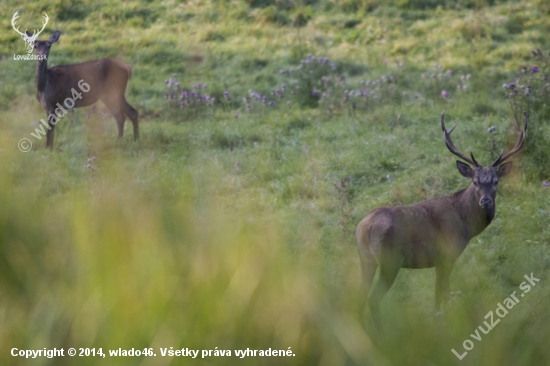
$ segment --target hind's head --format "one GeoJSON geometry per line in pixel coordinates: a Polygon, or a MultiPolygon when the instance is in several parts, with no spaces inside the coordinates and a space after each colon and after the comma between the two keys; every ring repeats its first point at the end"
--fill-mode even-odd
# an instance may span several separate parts
{"type": "MultiPolygon", "coordinates": [[[[60,35],[60,31],[58,30],[52,34],[48,40],[36,40],[34,43],[34,48],[36,55],[40,56],[44,56],[45,60],[49,54],[51,45],[58,40],[60,35]]],[[[32,36],[31,32],[26,31],[27,36],[32,36]]]]}

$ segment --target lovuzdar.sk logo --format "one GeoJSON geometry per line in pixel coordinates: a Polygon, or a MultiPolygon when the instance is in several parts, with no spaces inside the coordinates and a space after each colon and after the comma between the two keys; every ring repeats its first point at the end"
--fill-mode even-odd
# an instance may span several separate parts
{"type": "Polygon", "coordinates": [[[44,12],[44,17],[43,25],[41,30],[35,30],[31,34],[26,28],[24,32],[19,31],[20,26],[16,26],[16,21],[20,16],[17,10],[13,16],[11,22],[13,28],[22,38],[26,43],[27,55],[14,55],[14,60],[42,60],[42,56],[33,55],[32,53],[34,48],[35,41],[45,28],[47,24],[49,19],[48,15],[44,12]]]}

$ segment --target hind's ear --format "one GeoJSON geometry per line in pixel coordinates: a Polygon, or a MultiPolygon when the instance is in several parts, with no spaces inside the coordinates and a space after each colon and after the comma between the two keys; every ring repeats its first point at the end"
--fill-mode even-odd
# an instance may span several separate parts
{"type": "Polygon", "coordinates": [[[55,42],[59,39],[60,33],[60,31],[58,30],[54,32],[51,36],[49,40],[50,43],[54,43],[55,42]]]}
{"type": "Polygon", "coordinates": [[[32,35],[32,33],[31,33],[27,30],[25,30],[25,34],[29,37],[33,36],[32,35]]]}

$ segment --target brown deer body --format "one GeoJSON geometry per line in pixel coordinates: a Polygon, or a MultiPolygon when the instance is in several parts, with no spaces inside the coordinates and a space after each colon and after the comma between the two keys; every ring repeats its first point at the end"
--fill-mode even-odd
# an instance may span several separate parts
{"type": "MultiPolygon", "coordinates": [[[[117,121],[119,138],[123,137],[124,124],[127,115],[133,123],[134,140],[139,139],[138,113],[126,100],[124,95],[128,81],[131,75],[130,67],[119,61],[113,59],[105,58],[73,65],[65,65],[47,68],[47,59],[51,45],[59,39],[60,31],[55,31],[48,41],[36,41],[34,47],[37,55],[43,57],[37,61],[35,80],[37,89],[36,97],[46,111],[48,118],[54,113],[58,105],[67,108],[64,102],[67,98],[73,99],[75,103],[74,108],[92,105],[100,99],[117,121]],[[88,92],[83,92],[79,84],[81,80],[89,85],[88,92]],[[73,90],[81,94],[81,98],[75,98],[73,90]]],[[[50,118],[48,122],[47,141],[47,147],[53,148],[54,132],[57,121],[53,123],[50,118]]]]}
{"type": "Polygon", "coordinates": [[[380,266],[379,279],[369,299],[371,314],[377,328],[381,329],[379,309],[382,298],[392,286],[400,268],[411,268],[415,269],[436,267],[435,310],[439,312],[442,296],[449,293],[449,277],[455,262],[464,250],[471,239],[483,231],[491,222],[495,214],[495,202],[498,180],[510,172],[513,163],[504,161],[520,150],[523,144],[527,127],[527,117],[522,131],[514,148],[507,155],[502,155],[487,168],[481,168],[471,153],[471,160],[460,153],[453,144],[450,135],[454,128],[447,132],[442,115],[441,122],[446,145],[451,152],[470,164],[469,165],[457,160],[457,168],[464,177],[471,178],[472,182],[468,188],[447,196],[429,199],[415,204],[404,206],[380,207],[368,214],[359,224],[356,231],[356,241],[360,257],[364,293],[362,297],[361,308],[362,314],[376,270],[380,266]]]}

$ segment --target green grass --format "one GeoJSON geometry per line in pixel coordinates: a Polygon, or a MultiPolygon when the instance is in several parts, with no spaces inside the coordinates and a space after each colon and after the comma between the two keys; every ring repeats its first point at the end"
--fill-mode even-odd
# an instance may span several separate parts
{"type": "Polygon", "coordinates": [[[61,1],[28,3],[3,1],[0,42],[0,364],[43,365],[301,364],[342,365],[548,365],[550,270],[549,191],[540,183],[550,180],[547,147],[550,140],[542,58],[532,58],[531,51],[538,48],[547,53],[550,9],[545,1],[386,1],[175,1],[61,1]],[[361,280],[353,230],[370,210],[382,205],[408,204],[454,192],[469,184],[456,172],[455,159],[444,146],[438,117],[445,111],[448,125],[459,123],[452,137],[461,151],[472,150],[484,166],[514,143],[513,118],[519,107],[530,110],[530,125],[524,153],[514,160],[514,169],[499,188],[495,221],[481,234],[473,239],[454,267],[450,289],[464,293],[452,299],[443,318],[433,318],[434,270],[402,270],[381,306],[386,338],[376,337],[369,324],[365,332],[356,313],[361,280]],[[22,28],[38,28],[43,11],[51,17],[42,39],[58,28],[62,32],[49,57],[49,66],[76,63],[99,57],[115,57],[131,65],[133,72],[126,94],[129,102],[139,110],[141,139],[134,144],[129,122],[123,140],[116,141],[116,123],[101,107],[76,110],[56,126],[56,149],[50,151],[31,135],[45,114],[34,97],[34,62],[13,60],[12,54],[24,54],[24,43],[11,28],[10,16],[19,9],[22,28]],[[159,357],[24,359],[9,356],[13,346],[20,349],[63,348],[153,348],[159,357]],[[463,343],[485,319],[532,272],[541,281],[483,338],[461,362],[450,351],[463,352],[463,343]],[[217,100],[212,107],[180,108],[177,100],[166,100],[168,78],[174,78],[188,91],[198,83],[209,84],[203,91],[217,100]],[[160,347],[232,350],[232,356],[200,359],[160,357],[160,347]],[[533,95],[509,107],[503,83],[535,85],[533,95]],[[289,349],[296,356],[236,358],[234,349],[289,349]],[[303,61],[310,54],[329,58],[336,70],[303,61]],[[30,138],[34,148],[25,154],[16,148],[22,137],[30,138]],[[273,106],[254,100],[248,90],[265,95],[273,106]],[[520,68],[540,66],[538,74],[521,73],[520,68]],[[280,98],[270,92],[288,86],[280,98]],[[375,94],[358,95],[366,87],[375,94]],[[494,124],[497,134],[486,132],[494,124]]]}

